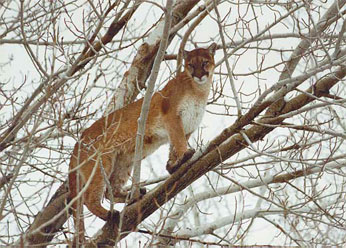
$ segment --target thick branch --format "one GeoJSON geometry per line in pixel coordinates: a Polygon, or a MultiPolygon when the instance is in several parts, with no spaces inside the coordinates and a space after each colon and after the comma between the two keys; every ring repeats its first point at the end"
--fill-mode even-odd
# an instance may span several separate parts
{"type": "Polygon", "coordinates": [[[67,183],[63,183],[59,188],[53,196],[45,209],[37,214],[34,221],[30,227],[20,240],[17,241],[17,245],[22,242],[24,242],[25,246],[38,245],[38,247],[44,247],[52,240],[55,235],[62,227],[62,226],[67,220],[69,215],[66,206],[68,195],[68,190],[67,183]],[[57,216],[59,216],[56,221],[50,223],[50,220],[57,216]]]}

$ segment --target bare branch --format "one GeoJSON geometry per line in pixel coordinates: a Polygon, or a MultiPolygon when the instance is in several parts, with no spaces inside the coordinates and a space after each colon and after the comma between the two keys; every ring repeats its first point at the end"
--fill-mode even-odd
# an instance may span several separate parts
{"type": "Polygon", "coordinates": [[[140,193],[139,191],[140,175],[140,169],[142,157],[142,149],[145,132],[146,123],[149,111],[152,96],[154,92],[154,88],[160,67],[161,62],[164,57],[165,51],[167,47],[169,35],[169,31],[171,24],[171,18],[173,2],[172,0],[167,0],[165,14],[165,19],[164,26],[162,31],[160,45],[155,58],[150,78],[149,79],[147,89],[143,101],[140,116],[138,120],[138,125],[137,130],[135,152],[134,158],[132,187],[130,200],[133,200],[139,197],[140,193]]]}

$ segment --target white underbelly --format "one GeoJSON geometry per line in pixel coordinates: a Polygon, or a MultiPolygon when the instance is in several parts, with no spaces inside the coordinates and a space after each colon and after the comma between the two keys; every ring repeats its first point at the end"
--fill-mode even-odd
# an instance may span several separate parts
{"type": "Polygon", "coordinates": [[[185,133],[186,134],[192,133],[193,132],[197,129],[201,122],[205,111],[206,103],[206,102],[198,100],[198,101],[192,98],[185,98],[179,107],[179,113],[181,117],[185,133]]]}

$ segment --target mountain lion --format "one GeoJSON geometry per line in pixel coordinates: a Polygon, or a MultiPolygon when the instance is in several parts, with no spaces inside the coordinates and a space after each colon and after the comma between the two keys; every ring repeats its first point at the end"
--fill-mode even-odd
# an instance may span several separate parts
{"type": "MultiPolygon", "coordinates": [[[[77,216],[82,214],[76,211],[78,206],[81,213],[83,202],[93,214],[104,220],[109,218],[111,212],[100,205],[104,194],[107,199],[111,199],[110,194],[116,199],[125,199],[127,194],[122,188],[129,178],[131,173],[135,148],[135,140],[137,132],[137,121],[140,114],[143,98],[134,102],[99,119],[83,132],[80,141],[76,143],[70,160],[69,183],[70,195],[69,199],[74,201],[72,205],[74,219],[76,228],[77,216]],[[104,176],[109,180],[112,190],[108,193],[104,176]]],[[[191,157],[194,151],[188,148],[188,138],[197,128],[202,120],[211,86],[213,73],[215,65],[213,57],[216,49],[216,44],[212,43],[207,49],[199,48],[189,51],[184,51],[183,55],[185,62],[185,70],[167,83],[163,89],[155,93],[152,98],[145,131],[143,147],[143,158],[147,157],[165,143],[169,142],[171,146],[167,169],[172,174],[180,165],[191,157]]],[[[78,225],[80,233],[84,238],[84,222],[81,217],[78,225]]]]}

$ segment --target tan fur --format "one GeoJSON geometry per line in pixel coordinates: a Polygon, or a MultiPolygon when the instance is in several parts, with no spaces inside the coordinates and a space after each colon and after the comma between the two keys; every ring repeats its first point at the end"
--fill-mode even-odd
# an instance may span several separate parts
{"type": "MultiPolygon", "coordinates": [[[[105,221],[109,216],[109,211],[102,207],[101,202],[106,187],[104,175],[101,170],[101,165],[112,187],[114,198],[125,198],[126,194],[122,188],[128,179],[131,173],[135,148],[135,141],[137,130],[137,120],[140,114],[143,98],[98,120],[83,132],[80,142],[76,142],[70,162],[69,186],[70,190],[70,199],[74,199],[81,190],[85,190],[82,198],[72,204],[75,222],[80,215],[76,211],[78,206],[81,212],[83,202],[92,213],[105,221]]],[[[213,56],[217,45],[213,44],[207,49],[200,48],[184,53],[185,65],[185,71],[181,73],[175,78],[169,81],[161,91],[155,93],[152,98],[145,131],[143,150],[143,158],[149,155],[162,145],[168,142],[172,144],[167,169],[171,172],[175,170],[174,163],[188,153],[188,138],[198,126],[202,118],[205,108],[212,81],[212,75],[215,66],[213,56]]],[[[84,226],[83,219],[79,218],[79,232],[84,236],[84,226]]]]}

